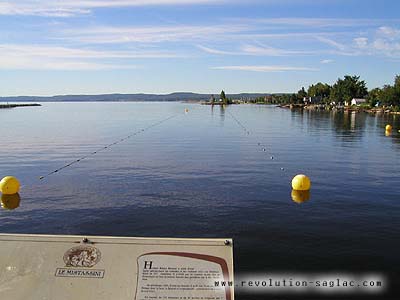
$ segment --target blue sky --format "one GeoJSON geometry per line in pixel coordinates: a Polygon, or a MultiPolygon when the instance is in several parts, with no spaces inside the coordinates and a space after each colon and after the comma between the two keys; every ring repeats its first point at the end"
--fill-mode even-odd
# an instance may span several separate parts
{"type": "Polygon", "coordinates": [[[228,93],[249,92],[293,92],[319,81],[333,83],[345,74],[360,75],[370,88],[392,83],[395,75],[400,73],[400,1],[344,0],[122,0],[30,0],[0,1],[0,96],[23,95],[86,94],[111,93],[167,93],[177,91],[189,91],[207,93],[216,93],[223,89],[228,93]]]}

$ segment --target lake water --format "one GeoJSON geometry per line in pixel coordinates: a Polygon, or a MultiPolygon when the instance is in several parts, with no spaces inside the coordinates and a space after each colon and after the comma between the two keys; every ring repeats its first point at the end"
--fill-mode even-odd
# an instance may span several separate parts
{"type": "Polygon", "coordinates": [[[234,237],[235,272],[297,272],[334,271],[363,272],[376,271],[388,276],[392,288],[399,283],[400,250],[400,132],[400,116],[376,116],[364,114],[305,111],[292,111],[271,106],[240,105],[223,108],[181,103],[43,103],[43,106],[0,110],[0,177],[11,175],[18,177],[22,184],[20,205],[16,210],[0,210],[0,233],[25,233],[176,237],[234,237]],[[310,199],[302,203],[293,202],[291,195],[291,178],[298,173],[308,174],[312,181],[310,199]],[[43,179],[38,178],[66,164],[170,116],[173,118],[43,179]],[[385,136],[384,125],[390,123],[395,127],[391,136],[385,136]],[[247,130],[242,129],[232,116],[236,118],[247,130]]]}

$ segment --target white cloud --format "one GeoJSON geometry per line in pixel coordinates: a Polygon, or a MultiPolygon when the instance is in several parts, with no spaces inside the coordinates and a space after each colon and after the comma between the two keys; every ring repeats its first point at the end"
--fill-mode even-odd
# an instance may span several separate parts
{"type": "Polygon", "coordinates": [[[100,8],[127,7],[157,5],[182,5],[205,4],[214,4],[224,2],[224,0],[114,0],[116,1],[108,0],[78,0],[74,1],[70,0],[65,1],[55,0],[19,0],[17,1],[4,1],[0,3],[0,15],[31,15],[38,16],[61,17],[70,17],[72,16],[91,13],[91,9],[100,8]]]}
{"type": "Polygon", "coordinates": [[[323,61],[322,59],[320,63],[323,64],[329,64],[334,62],[334,60],[330,59],[324,59],[323,61]]]}
{"type": "Polygon", "coordinates": [[[398,51],[400,51],[400,42],[397,42],[393,43],[383,39],[376,39],[372,44],[373,48],[377,50],[380,50],[385,52],[394,54],[395,53],[400,54],[398,51]]]}
{"type": "Polygon", "coordinates": [[[363,55],[376,55],[392,57],[400,57],[400,30],[392,27],[388,27],[384,26],[377,29],[374,36],[370,39],[363,37],[359,37],[354,39],[355,44],[355,48],[363,55]]]}
{"type": "Polygon", "coordinates": [[[200,45],[197,45],[197,47],[205,52],[210,54],[225,55],[240,55],[240,53],[236,52],[225,51],[211,48],[200,45]]]}
{"type": "Polygon", "coordinates": [[[310,52],[301,51],[293,50],[288,50],[270,47],[268,46],[262,46],[246,45],[241,48],[244,53],[245,54],[249,55],[268,56],[286,56],[301,55],[310,54],[310,52]]]}
{"type": "Polygon", "coordinates": [[[137,66],[132,64],[131,59],[154,58],[165,58],[178,57],[175,54],[166,52],[144,51],[139,52],[131,51],[102,51],[86,49],[70,48],[56,46],[40,45],[0,44],[0,69],[32,69],[43,70],[47,69],[56,70],[89,70],[112,69],[128,69],[137,68],[137,66]],[[114,62],[118,59],[118,63],[114,62]]]}
{"type": "Polygon", "coordinates": [[[316,36],[317,40],[336,49],[329,52],[332,55],[361,56],[377,56],[400,57],[400,30],[392,27],[382,26],[371,32],[362,34],[365,36],[352,37],[352,41],[344,42],[339,42],[335,39],[328,38],[323,36],[316,36]]]}
{"type": "Polygon", "coordinates": [[[352,43],[349,42],[345,44],[346,43],[342,43],[335,41],[335,40],[320,36],[317,36],[316,39],[323,43],[328,45],[335,49],[336,50],[328,50],[322,51],[321,49],[320,53],[328,54],[332,55],[351,56],[356,56],[366,54],[361,51],[360,52],[360,47],[353,47],[354,42],[354,38],[352,43]]]}
{"type": "MultiPolygon", "coordinates": [[[[325,33],[298,32],[292,33],[261,33],[259,28],[252,27],[248,24],[230,24],[224,23],[210,26],[198,25],[164,26],[130,26],[122,27],[104,26],[64,30],[58,39],[81,44],[120,44],[147,45],[167,42],[173,44],[190,42],[196,43],[198,48],[207,53],[217,55],[279,56],[329,55],[337,55],[354,56],[378,54],[368,49],[373,43],[368,36],[354,37],[354,33],[348,32],[339,34],[331,32],[325,33]],[[301,50],[278,48],[264,45],[258,41],[270,41],[274,38],[298,38],[302,46],[301,50]],[[230,48],[220,49],[208,46],[208,44],[218,42],[223,39],[230,48]],[[315,45],[312,41],[317,40],[333,49],[324,49],[315,45]],[[311,48],[304,45],[305,39],[310,39],[311,48]],[[238,48],[237,44],[243,44],[238,48]]],[[[385,47],[379,39],[373,48],[389,48],[387,38],[381,37],[385,42],[385,47]]],[[[397,32],[395,29],[390,30],[380,28],[379,32],[383,30],[386,34],[397,32]]],[[[392,37],[391,42],[393,49],[397,49],[397,45],[392,37]]],[[[385,55],[389,55],[387,50],[385,55]]]]}
{"type": "Polygon", "coordinates": [[[119,58],[123,59],[128,58],[168,58],[179,57],[176,54],[167,52],[144,51],[138,52],[140,51],[102,51],[86,49],[72,48],[62,47],[58,46],[38,45],[7,44],[0,44],[0,55],[7,56],[31,56],[40,57],[63,58],[77,58],[94,59],[115,58],[119,58]]]}
{"type": "Polygon", "coordinates": [[[224,25],[202,26],[194,26],[185,25],[181,26],[148,26],[126,27],[96,27],[80,29],[73,29],[64,31],[65,36],[64,39],[82,43],[100,44],[117,43],[158,43],[163,42],[190,41],[208,40],[217,39],[226,34],[240,32],[248,28],[244,25],[224,25]]]}
{"type": "Polygon", "coordinates": [[[312,53],[312,52],[301,51],[291,50],[280,49],[262,45],[263,46],[247,45],[240,46],[240,50],[236,51],[228,51],[207,47],[199,45],[197,47],[207,53],[219,55],[232,55],[255,56],[285,56],[304,55],[308,55],[312,53]]]}
{"type": "Polygon", "coordinates": [[[38,59],[34,57],[25,56],[27,57],[0,57],[0,69],[15,70],[53,70],[68,71],[77,70],[81,71],[88,70],[96,70],[119,69],[135,69],[138,67],[134,65],[108,64],[104,63],[98,63],[85,61],[63,60],[57,60],[49,58],[43,59],[38,59]]]}
{"type": "MultiPolygon", "coordinates": [[[[122,7],[137,6],[160,5],[181,5],[204,4],[214,4],[216,3],[227,2],[223,0],[70,0],[68,1],[61,1],[65,5],[69,6],[88,7],[92,8],[101,7],[122,7]]],[[[42,2],[53,2],[48,0],[42,2]]]]}
{"type": "Polygon", "coordinates": [[[241,66],[225,66],[213,67],[210,69],[219,70],[230,70],[243,71],[264,72],[276,72],[297,71],[318,71],[318,69],[314,68],[303,67],[283,66],[256,66],[245,65],[241,66]]]}
{"type": "Polygon", "coordinates": [[[244,22],[248,24],[254,23],[277,26],[282,27],[291,27],[295,28],[302,27],[316,28],[320,28],[355,27],[360,27],[381,24],[389,20],[377,19],[368,19],[352,18],[348,19],[344,18],[314,18],[309,18],[257,18],[235,18],[229,19],[238,22],[244,22]]]}
{"type": "Polygon", "coordinates": [[[379,28],[377,31],[378,35],[382,36],[386,38],[392,39],[392,40],[400,37],[400,30],[396,29],[392,27],[384,26],[380,27],[379,28]]]}
{"type": "Polygon", "coordinates": [[[363,48],[367,47],[368,43],[368,38],[362,37],[357,37],[359,38],[355,38],[354,41],[357,47],[362,48],[363,48]]]}
{"type": "Polygon", "coordinates": [[[321,42],[322,42],[340,50],[344,50],[347,49],[347,46],[332,39],[327,38],[325,37],[319,36],[315,37],[321,42]]]}
{"type": "Polygon", "coordinates": [[[70,17],[75,15],[86,14],[90,13],[90,10],[81,8],[73,8],[61,5],[59,6],[55,6],[51,2],[45,3],[38,1],[19,1],[18,3],[14,2],[0,2],[0,15],[29,15],[49,17],[70,17]]]}

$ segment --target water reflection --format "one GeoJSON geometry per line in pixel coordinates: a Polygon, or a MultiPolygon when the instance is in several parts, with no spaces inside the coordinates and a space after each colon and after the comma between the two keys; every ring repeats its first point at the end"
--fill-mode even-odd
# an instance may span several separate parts
{"type": "Polygon", "coordinates": [[[392,125],[393,129],[390,133],[385,131],[385,136],[392,136],[394,144],[400,144],[400,136],[396,133],[400,127],[400,119],[399,115],[393,114],[372,114],[363,112],[349,111],[329,111],[307,110],[292,110],[291,113],[292,121],[299,129],[307,128],[310,133],[320,132],[326,129],[334,132],[333,138],[334,137],[346,143],[351,143],[355,141],[361,141],[369,132],[369,134],[373,131],[382,134],[385,129],[386,124],[392,125]]]}
{"type": "Polygon", "coordinates": [[[19,207],[21,199],[19,194],[18,193],[10,195],[2,194],[1,199],[1,206],[3,209],[12,210],[13,210],[19,207]]]}
{"type": "Polygon", "coordinates": [[[223,126],[225,119],[225,106],[223,105],[219,105],[220,109],[220,122],[221,126],[223,126]]]}
{"type": "Polygon", "coordinates": [[[333,112],[331,116],[332,116],[332,123],[334,131],[339,134],[339,136],[345,141],[349,141],[357,137],[358,139],[364,135],[365,131],[366,124],[367,114],[363,113],[359,113],[354,111],[350,112],[333,112]]]}
{"type": "Polygon", "coordinates": [[[305,191],[295,190],[293,189],[291,193],[292,200],[297,203],[300,204],[305,202],[309,200],[310,198],[310,192],[309,190],[305,191]]]}
{"type": "MultiPolygon", "coordinates": [[[[331,137],[339,142],[340,147],[352,148],[354,149],[362,145],[367,145],[373,139],[377,137],[384,137],[392,143],[394,147],[400,150],[400,135],[398,130],[400,129],[400,115],[384,113],[372,113],[349,111],[335,111],[299,110],[291,110],[292,126],[314,136],[318,136],[331,137]],[[385,132],[385,125],[390,124],[393,128],[391,132],[385,132]]],[[[353,153],[352,158],[348,158],[350,163],[354,163],[354,158],[358,157],[358,153],[353,153]]],[[[371,143],[369,147],[374,147],[380,142],[371,143]]],[[[343,164],[345,160],[340,160],[343,164]]]]}

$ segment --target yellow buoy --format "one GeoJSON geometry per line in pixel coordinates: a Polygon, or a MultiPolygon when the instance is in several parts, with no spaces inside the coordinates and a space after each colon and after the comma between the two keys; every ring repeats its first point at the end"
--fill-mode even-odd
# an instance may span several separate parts
{"type": "Polygon", "coordinates": [[[20,204],[21,199],[19,194],[17,192],[16,194],[8,195],[5,194],[1,195],[1,207],[5,209],[12,210],[18,208],[20,204]]]}
{"type": "Polygon", "coordinates": [[[0,191],[4,194],[9,195],[18,193],[20,188],[20,184],[18,180],[15,177],[11,176],[5,176],[0,182],[0,191]]]}
{"type": "Polygon", "coordinates": [[[301,174],[297,175],[292,179],[292,187],[294,190],[305,191],[309,190],[311,187],[311,182],[309,178],[305,175],[301,174]]]}
{"type": "Polygon", "coordinates": [[[385,128],[386,131],[391,131],[392,130],[392,126],[389,124],[387,124],[385,128]]]}
{"type": "Polygon", "coordinates": [[[385,136],[388,136],[386,137],[391,136],[392,132],[393,131],[390,131],[386,130],[385,132],[385,136]]]}
{"type": "Polygon", "coordinates": [[[291,193],[292,200],[295,202],[300,204],[301,203],[308,201],[310,198],[310,191],[308,190],[304,191],[300,190],[295,190],[293,189],[291,193]]]}

